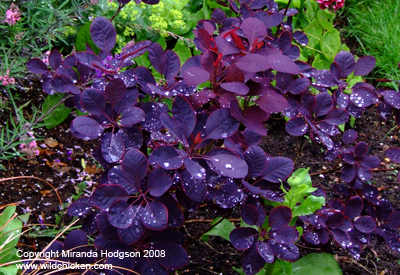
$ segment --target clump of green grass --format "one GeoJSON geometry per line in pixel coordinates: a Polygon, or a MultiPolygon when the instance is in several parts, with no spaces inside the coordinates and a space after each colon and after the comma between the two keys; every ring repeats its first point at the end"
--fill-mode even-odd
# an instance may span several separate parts
{"type": "Polygon", "coordinates": [[[366,55],[372,55],[376,57],[377,63],[372,76],[375,78],[382,78],[400,80],[400,71],[398,67],[400,60],[400,1],[396,0],[346,0],[346,5],[341,15],[344,17],[347,22],[343,30],[344,36],[354,39],[361,45],[356,53],[361,56],[366,55]]]}

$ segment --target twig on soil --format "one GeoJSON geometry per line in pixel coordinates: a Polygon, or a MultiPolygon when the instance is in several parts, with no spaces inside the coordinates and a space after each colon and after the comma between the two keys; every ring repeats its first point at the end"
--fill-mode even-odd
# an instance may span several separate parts
{"type": "Polygon", "coordinates": [[[319,248],[314,248],[305,246],[298,244],[295,245],[297,246],[305,249],[317,251],[321,251],[321,249],[319,248]]]}
{"type": "Polygon", "coordinates": [[[361,264],[357,261],[352,258],[347,257],[345,256],[341,256],[335,255],[335,259],[338,261],[348,262],[354,264],[358,265],[360,267],[366,271],[370,274],[374,274],[374,272],[370,271],[368,268],[361,264]]]}
{"type": "Polygon", "coordinates": [[[373,129],[361,140],[363,141],[367,140],[370,135],[380,126],[380,124],[378,121],[377,123],[373,129]]]}
{"type": "MultiPolygon", "coordinates": [[[[336,168],[336,164],[335,167],[331,169],[322,171],[319,171],[314,173],[310,173],[310,176],[314,176],[322,174],[333,173],[341,173],[341,170],[337,170],[333,169],[336,168]]],[[[371,172],[380,172],[393,171],[400,170],[400,168],[398,167],[394,168],[384,168],[380,169],[376,168],[371,170],[371,172]]]]}
{"type": "Polygon", "coordinates": [[[53,189],[57,196],[60,203],[60,205],[62,205],[62,201],[57,191],[52,184],[51,184],[45,180],[39,178],[34,176],[19,176],[17,177],[12,177],[8,178],[0,179],[0,182],[9,181],[7,180],[22,179],[27,178],[31,179],[35,179],[46,183],[47,184],[53,189]]]}

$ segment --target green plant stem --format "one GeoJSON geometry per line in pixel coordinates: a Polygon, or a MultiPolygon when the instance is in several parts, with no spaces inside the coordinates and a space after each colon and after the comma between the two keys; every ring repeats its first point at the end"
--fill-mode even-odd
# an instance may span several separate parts
{"type": "Polygon", "coordinates": [[[120,4],[117,10],[113,16],[111,17],[110,22],[114,21],[113,20],[119,13],[126,4],[120,4]]]}
{"type": "MultiPolygon", "coordinates": [[[[286,16],[287,12],[292,0],[289,0],[284,13],[284,17],[286,16]]],[[[276,37],[279,32],[282,24],[282,23],[280,23],[275,34],[276,37]]]]}
{"type": "MultiPolygon", "coordinates": [[[[60,105],[66,101],[67,99],[71,97],[71,95],[68,95],[55,105],[51,108],[45,113],[40,116],[32,123],[26,128],[24,128],[20,135],[17,135],[4,146],[3,148],[7,148],[12,144],[19,138],[24,135],[28,132],[36,125],[40,122],[55,109],[60,105]]],[[[3,153],[4,151],[1,147],[0,149],[0,153],[3,153]]],[[[15,107],[15,103],[13,101],[14,105],[15,107]]]]}

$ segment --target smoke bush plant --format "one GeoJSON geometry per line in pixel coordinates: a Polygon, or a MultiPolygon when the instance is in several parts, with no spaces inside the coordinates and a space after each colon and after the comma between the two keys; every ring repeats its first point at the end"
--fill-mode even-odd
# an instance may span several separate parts
{"type": "MultiPolygon", "coordinates": [[[[50,68],[39,59],[33,59],[26,64],[31,72],[42,75],[43,89],[47,94],[66,93],[70,95],[68,105],[86,113],[72,120],[71,131],[76,137],[86,140],[100,140],[92,155],[106,169],[92,195],[74,202],[68,209],[69,215],[86,218],[82,229],[88,234],[98,233],[94,243],[97,249],[128,251],[163,250],[165,257],[137,258],[133,261],[107,257],[106,262],[145,274],[166,274],[187,264],[189,257],[184,248],[185,236],[177,229],[185,223],[183,209],[194,210],[204,201],[223,209],[241,208],[242,217],[245,222],[258,228],[240,227],[233,230],[230,236],[233,246],[240,250],[245,250],[242,263],[245,274],[255,274],[266,264],[278,259],[294,262],[300,256],[296,244],[301,232],[294,225],[305,228],[304,240],[314,245],[327,243],[331,234],[337,243],[357,258],[362,244],[379,235],[391,249],[399,251],[398,214],[387,201],[379,199],[376,188],[365,183],[371,176],[371,171],[380,164],[376,157],[366,156],[368,145],[360,141],[353,147],[347,147],[358,138],[354,129],[342,133],[337,127],[346,123],[350,116],[361,117],[365,109],[375,105],[384,120],[394,116],[399,124],[400,95],[394,90],[378,90],[363,81],[348,89],[346,78],[368,74],[376,64],[374,57],[363,57],[356,62],[349,52],[339,52],[329,70],[317,70],[304,62],[296,60],[301,52],[296,44],[307,44],[308,38],[300,31],[292,32],[291,21],[297,10],[289,9],[280,10],[275,1],[250,1],[230,2],[230,8],[240,16],[228,18],[221,9],[215,9],[210,20],[200,20],[194,32],[194,41],[201,54],[190,58],[182,65],[176,53],[149,41],[130,43],[119,54],[112,52],[116,42],[116,31],[109,19],[97,17],[90,27],[91,38],[101,52],[97,55],[90,48],[63,58],[55,49],[49,55],[50,68]],[[310,181],[297,179],[303,171],[296,172],[290,180],[284,181],[293,173],[293,161],[284,157],[274,157],[265,153],[258,145],[267,133],[264,124],[273,113],[282,113],[289,119],[285,128],[290,135],[302,136],[308,133],[312,140],[326,147],[326,159],[346,162],[341,175],[345,183],[336,187],[343,197],[342,201],[335,200],[320,209],[326,196],[321,188],[313,188],[310,181]],[[134,65],[132,59],[148,52],[153,71],[161,74],[162,80],[157,82],[148,68],[134,65]],[[275,206],[267,213],[265,205],[275,206]],[[196,88],[205,82],[204,89],[196,88]],[[165,104],[172,101],[172,109],[165,104]]],[[[80,231],[79,238],[67,238],[62,246],[71,248],[83,245],[80,231]]],[[[400,153],[396,148],[388,150],[388,157],[399,163],[400,153]]]]}

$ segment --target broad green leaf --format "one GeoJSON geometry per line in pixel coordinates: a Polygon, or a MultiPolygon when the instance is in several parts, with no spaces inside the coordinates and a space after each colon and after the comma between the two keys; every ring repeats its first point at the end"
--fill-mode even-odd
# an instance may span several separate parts
{"type": "Polygon", "coordinates": [[[316,13],[318,9],[318,5],[316,1],[312,0],[306,0],[305,4],[306,12],[306,16],[308,17],[309,21],[312,21],[316,15],[316,13]]]}
{"type": "Polygon", "coordinates": [[[344,124],[338,125],[338,127],[343,133],[345,130],[345,122],[344,124]]]}
{"type": "Polygon", "coordinates": [[[329,31],[333,30],[334,29],[333,22],[335,15],[326,10],[318,10],[317,15],[320,25],[325,29],[329,31]]]}
{"type": "Polygon", "coordinates": [[[333,61],[333,57],[332,59],[329,59],[322,54],[320,53],[318,53],[315,58],[312,64],[313,67],[319,70],[325,69],[329,69],[330,65],[333,61]]]}
{"type": "Polygon", "coordinates": [[[297,261],[292,264],[292,271],[291,275],[341,275],[342,272],[338,264],[333,255],[325,253],[316,254],[318,253],[313,253],[304,257],[297,261]]]}
{"type": "Polygon", "coordinates": [[[340,38],[340,34],[338,30],[334,29],[327,32],[322,36],[321,43],[321,49],[322,51],[326,56],[334,58],[334,57],[338,52],[340,49],[341,42],[340,38]]]}
{"type": "Polygon", "coordinates": [[[292,272],[292,264],[289,262],[278,259],[276,259],[276,261],[272,264],[267,264],[267,274],[270,275],[290,275],[292,272]]]}
{"type": "MultiPolygon", "coordinates": [[[[231,222],[226,219],[223,220],[209,231],[202,235],[211,236],[219,236],[223,238],[228,241],[230,241],[229,236],[230,233],[235,227],[231,222]]],[[[219,217],[216,217],[211,224],[212,225],[216,224],[216,223],[223,218],[219,217]]]]}
{"type": "Polygon", "coordinates": [[[12,216],[15,212],[16,208],[15,206],[10,206],[6,208],[5,208],[3,212],[0,216],[0,227],[1,229],[12,216]]]}
{"type": "Polygon", "coordinates": [[[13,275],[17,274],[18,269],[17,268],[15,264],[13,265],[12,265],[0,267],[0,275],[13,275]]]}
{"type": "Polygon", "coordinates": [[[313,214],[316,210],[320,209],[325,203],[325,198],[323,197],[318,197],[311,195],[309,195],[299,206],[295,206],[292,212],[293,217],[294,217],[313,214]]]}
{"type": "MultiPolygon", "coordinates": [[[[239,275],[246,275],[243,270],[244,269],[240,268],[232,267],[232,269],[236,271],[239,275]]],[[[257,273],[254,275],[267,275],[267,270],[264,268],[262,269],[257,273]]]]}
{"type": "Polygon", "coordinates": [[[190,49],[188,44],[187,46],[187,43],[181,40],[178,40],[174,48],[174,50],[180,58],[181,64],[185,64],[183,63],[192,56],[191,50],[190,49]]]}
{"type": "Polygon", "coordinates": [[[147,68],[149,68],[151,64],[148,58],[148,52],[145,53],[133,59],[135,63],[139,66],[143,66],[147,68]]]}
{"type": "Polygon", "coordinates": [[[311,187],[312,185],[312,183],[311,178],[309,174],[309,169],[311,168],[304,169],[306,168],[301,168],[297,170],[296,170],[287,181],[288,181],[288,184],[292,187],[298,186],[302,184],[306,184],[311,187]]]}
{"type": "Polygon", "coordinates": [[[100,50],[94,43],[91,37],[90,32],[90,26],[92,21],[88,21],[79,31],[76,37],[76,42],[75,46],[77,51],[86,51],[86,44],[88,44],[97,55],[100,51],[100,50]]]}
{"type": "MultiPolygon", "coordinates": [[[[71,109],[66,107],[64,103],[62,103],[53,110],[45,117],[44,122],[47,129],[51,129],[56,126],[60,124],[67,118],[71,111],[71,109]]],[[[62,100],[63,97],[64,96],[58,93],[57,94],[49,95],[46,98],[44,104],[43,102],[42,112],[45,113],[49,111],[53,106],[57,104],[62,100]]]]}

